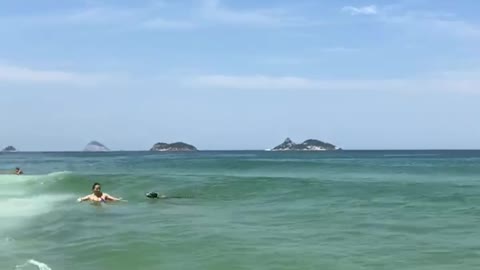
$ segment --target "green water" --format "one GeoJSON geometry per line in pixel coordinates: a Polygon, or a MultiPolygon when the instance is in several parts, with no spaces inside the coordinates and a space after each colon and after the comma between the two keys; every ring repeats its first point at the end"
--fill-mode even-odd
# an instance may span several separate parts
{"type": "Polygon", "coordinates": [[[480,151],[344,151],[331,153],[215,152],[176,154],[139,152],[85,153],[22,153],[0,154],[0,170],[22,166],[25,176],[0,175],[0,269],[33,269],[74,270],[119,269],[165,270],[206,269],[339,269],[402,269],[477,269],[480,265],[480,151]],[[76,198],[88,194],[94,181],[100,182],[105,193],[124,198],[129,202],[98,205],[76,202],[76,198]],[[161,200],[148,199],[143,195],[149,191],[156,191],[176,198],[161,200]],[[45,266],[26,264],[31,258],[45,266]]]}

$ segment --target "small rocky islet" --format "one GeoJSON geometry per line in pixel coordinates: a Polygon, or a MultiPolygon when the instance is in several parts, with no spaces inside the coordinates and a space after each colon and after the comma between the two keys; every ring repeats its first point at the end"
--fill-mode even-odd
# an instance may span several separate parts
{"type": "Polygon", "coordinates": [[[86,145],[83,151],[86,152],[106,152],[110,151],[110,149],[101,143],[97,141],[92,141],[86,145]]]}
{"type": "Polygon", "coordinates": [[[154,144],[150,150],[150,151],[165,152],[187,152],[198,151],[198,149],[194,146],[183,142],[167,143],[161,142],[157,142],[159,143],[154,144]]]}
{"type": "Polygon", "coordinates": [[[341,150],[341,149],[334,145],[330,143],[314,139],[309,139],[299,144],[293,142],[290,138],[286,138],[284,142],[270,150],[273,151],[330,151],[341,150]]]}
{"type": "Polygon", "coordinates": [[[4,148],[1,152],[15,152],[18,150],[14,147],[12,146],[8,146],[4,148]]]}

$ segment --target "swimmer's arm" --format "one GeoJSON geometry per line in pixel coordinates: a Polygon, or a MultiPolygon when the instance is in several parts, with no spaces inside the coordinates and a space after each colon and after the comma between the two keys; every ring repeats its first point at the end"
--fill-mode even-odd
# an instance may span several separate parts
{"type": "Polygon", "coordinates": [[[80,198],[77,199],[78,202],[86,201],[90,199],[90,195],[87,195],[87,196],[80,198]]]}
{"type": "Polygon", "coordinates": [[[107,200],[116,201],[122,201],[122,198],[117,198],[105,193],[105,197],[107,200]]]}

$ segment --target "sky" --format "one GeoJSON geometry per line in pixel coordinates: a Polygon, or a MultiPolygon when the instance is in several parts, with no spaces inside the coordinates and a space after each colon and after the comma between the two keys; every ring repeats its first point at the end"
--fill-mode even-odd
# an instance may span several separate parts
{"type": "Polygon", "coordinates": [[[271,149],[288,137],[297,142],[312,138],[329,142],[346,149],[480,149],[480,20],[478,13],[480,2],[475,0],[329,0],[156,0],[75,0],[67,1],[45,0],[0,0],[0,121],[3,125],[0,134],[0,147],[11,145],[23,151],[62,151],[81,150],[90,140],[97,140],[114,150],[147,150],[155,143],[183,141],[205,150],[248,149],[271,149]]]}

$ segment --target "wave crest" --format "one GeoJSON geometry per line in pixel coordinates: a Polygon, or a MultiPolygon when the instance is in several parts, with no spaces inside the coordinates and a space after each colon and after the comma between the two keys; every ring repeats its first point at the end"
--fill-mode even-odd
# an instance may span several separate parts
{"type": "Polygon", "coordinates": [[[25,264],[21,265],[17,265],[16,268],[17,269],[24,269],[22,268],[29,266],[27,265],[32,265],[36,266],[39,270],[52,270],[48,265],[42,262],[37,261],[33,259],[29,259],[25,264]]]}

